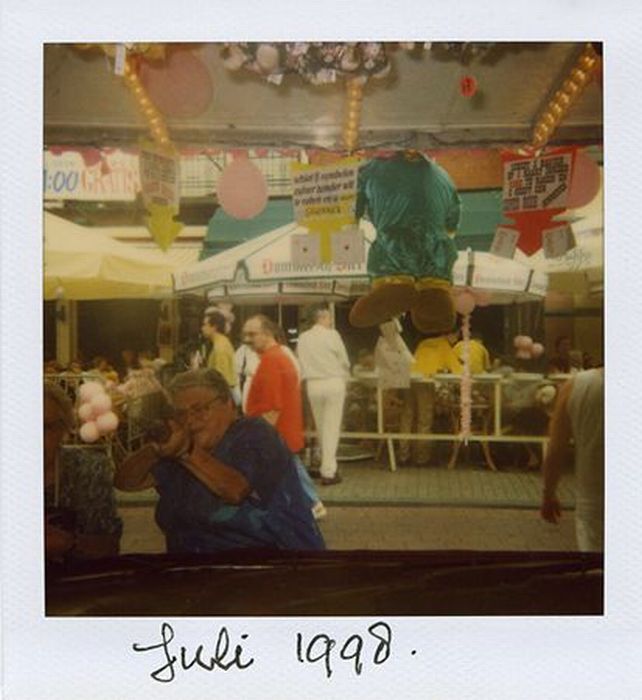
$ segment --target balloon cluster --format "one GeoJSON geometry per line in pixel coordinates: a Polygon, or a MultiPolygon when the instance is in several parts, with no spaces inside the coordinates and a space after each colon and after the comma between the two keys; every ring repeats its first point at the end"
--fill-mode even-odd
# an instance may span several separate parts
{"type": "Polygon", "coordinates": [[[112,402],[103,385],[95,380],[80,385],[79,396],[78,416],[82,423],[79,431],[80,437],[85,443],[94,443],[101,437],[116,430],[118,426],[118,416],[111,410],[112,402]]]}
{"type": "Polygon", "coordinates": [[[349,152],[353,152],[356,148],[358,143],[358,134],[361,116],[361,109],[363,97],[363,81],[358,79],[348,79],[346,82],[346,94],[347,98],[346,111],[343,132],[343,141],[344,149],[349,152]]]}
{"type": "Polygon", "coordinates": [[[453,291],[453,299],[456,312],[463,316],[470,314],[477,306],[484,307],[489,305],[491,300],[490,294],[484,291],[474,290],[471,287],[466,289],[453,291]]]}
{"type": "Polygon", "coordinates": [[[573,104],[577,101],[587,85],[591,82],[599,65],[599,57],[592,45],[588,42],[560,89],[555,93],[536,123],[533,133],[532,146],[539,149],[544,147],[573,104]]]}
{"type": "Polygon", "coordinates": [[[515,356],[519,359],[529,360],[530,359],[536,359],[542,356],[544,352],[544,346],[540,343],[534,342],[530,336],[520,335],[516,335],[513,342],[516,351],[515,356]]]}

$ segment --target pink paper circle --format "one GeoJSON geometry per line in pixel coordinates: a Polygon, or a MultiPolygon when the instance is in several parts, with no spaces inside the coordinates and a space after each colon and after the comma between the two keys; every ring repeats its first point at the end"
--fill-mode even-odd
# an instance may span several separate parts
{"type": "Polygon", "coordinates": [[[111,399],[106,393],[101,393],[91,398],[90,405],[94,412],[96,416],[103,414],[110,410],[112,405],[111,399]]]}
{"type": "Polygon", "coordinates": [[[597,196],[600,188],[600,173],[598,165],[584,151],[580,150],[576,153],[566,205],[569,209],[579,208],[588,204],[597,196]]]}
{"type": "Polygon", "coordinates": [[[463,292],[455,297],[454,303],[457,313],[464,315],[471,314],[476,305],[475,297],[469,292],[463,292]]]}
{"type": "Polygon", "coordinates": [[[252,219],[263,211],[267,203],[268,195],[267,183],[261,171],[247,159],[237,159],[225,168],[218,182],[217,194],[219,203],[225,212],[230,216],[237,219],[252,219]]]}
{"type": "Polygon", "coordinates": [[[111,411],[109,411],[97,417],[96,421],[96,425],[98,430],[101,435],[114,431],[118,426],[118,417],[111,411]]]}
{"type": "Polygon", "coordinates": [[[84,442],[88,443],[92,443],[98,440],[100,436],[98,428],[95,422],[87,422],[82,425],[79,431],[80,437],[84,442]]]}
{"type": "Polygon", "coordinates": [[[78,411],[78,415],[81,421],[85,422],[93,420],[94,416],[94,411],[91,403],[84,403],[79,406],[78,411]]]}
{"type": "Polygon", "coordinates": [[[166,117],[189,118],[198,116],[207,110],[213,98],[213,86],[211,76],[207,68],[199,58],[188,50],[175,50],[168,53],[167,59],[162,62],[149,63],[145,61],[141,62],[140,79],[152,102],[166,117]]]}

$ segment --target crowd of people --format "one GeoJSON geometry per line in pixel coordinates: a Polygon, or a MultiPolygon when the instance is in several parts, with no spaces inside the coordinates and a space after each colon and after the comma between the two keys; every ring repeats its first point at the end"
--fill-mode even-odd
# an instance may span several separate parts
{"type": "MultiPolygon", "coordinates": [[[[204,313],[200,339],[170,382],[160,380],[163,363],[146,354],[124,349],[114,367],[105,357],[97,357],[88,365],[76,359],[66,369],[49,362],[44,373],[86,379],[97,377],[125,400],[149,394],[161,398],[154,405],[155,430],[148,431],[140,448],[117,459],[115,475],[109,454],[95,451],[89,460],[87,449],[60,449],[73,430],[73,385],[44,384],[46,546],[48,558],[89,558],[117,553],[122,524],[117,514],[113,487],[128,492],[155,487],[159,495],[155,519],[164,533],[168,552],[213,552],[242,547],[317,550],[325,547],[317,522],[327,514],[317,487],[330,487],[343,481],[336,459],[345,405],[349,424],[352,406],[357,405],[358,428],[366,432],[369,412],[350,392],[363,390],[363,383],[349,382],[350,376],[374,377],[383,390],[385,418],[396,409],[399,433],[431,433],[440,399],[435,383],[410,380],[442,373],[462,373],[464,344],[458,333],[423,338],[412,353],[403,338],[401,324],[395,319],[382,323],[375,347],[360,350],[353,368],[343,339],[334,327],[330,310],[321,304],[308,309],[307,328],[299,335],[295,352],[289,347],[282,329],[268,317],[259,313],[247,319],[242,328],[242,343],[235,349],[230,339],[231,319],[220,309],[210,308],[204,313]],[[304,464],[305,424],[312,422],[316,430],[318,462],[304,464]]],[[[577,400],[570,401],[564,390],[559,402],[572,418],[553,417],[558,450],[552,450],[545,465],[546,484],[541,516],[554,522],[560,514],[555,495],[563,453],[573,424],[578,431],[577,400]]],[[[432,440],[399,440],[397,463],[424,465],[431,459],[432,440]]],[[[480,336],[473,336],[467,349],[472,374],[501,369],[502,360],[492,359],[480,336]]],[[[572,352],[566,338],[559,339],[549,368],[551,372],[573,372],[572,352]]],[[[585,521],[600,520],[591,494],[582,512],[585,521]]],[[[555,402],[540,405],[548,425],[555,402]]],[[[584,546],[593,547],[597,538],[586,534],[584,546]]],[[[600,491],[589,478],[586,492],[600,491]]],[[[597,532],[600,528],[586,525],[583,531],[597,532]]]]}

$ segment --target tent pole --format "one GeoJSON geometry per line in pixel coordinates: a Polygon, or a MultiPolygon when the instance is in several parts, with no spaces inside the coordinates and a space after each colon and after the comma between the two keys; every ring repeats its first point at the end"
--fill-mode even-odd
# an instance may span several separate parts
{"type": "Polygon", "coordinates": [[[282,305],[280,301],[278,304],[278,324],[281,328],[283,324],[282,319],[282,305]]]}

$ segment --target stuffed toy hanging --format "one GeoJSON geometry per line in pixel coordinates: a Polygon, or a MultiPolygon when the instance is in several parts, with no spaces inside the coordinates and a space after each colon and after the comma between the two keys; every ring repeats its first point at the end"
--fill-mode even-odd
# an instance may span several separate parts
{"type": "Polygon", "coordinates": [[[456,318],[451,292],[453,266],[457,258],[457,251],[452,236],[460,222],[461,200],[449,175],[438,165],[415,151],[406,151],[389,158],[373,159],[361,169],[359,176],[356,212],[357,220],[367,213],[376,230],[376,238],[369,250],[367,267],[373,283],[370,293],[356,302],[350,313],[350,322],[358,328],[377,325],[406,311],[410,311],[413,323],[422,333],[445,334],[453,328],[456,318]]]}

